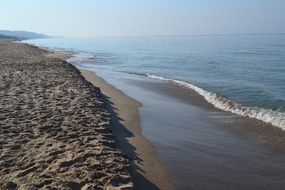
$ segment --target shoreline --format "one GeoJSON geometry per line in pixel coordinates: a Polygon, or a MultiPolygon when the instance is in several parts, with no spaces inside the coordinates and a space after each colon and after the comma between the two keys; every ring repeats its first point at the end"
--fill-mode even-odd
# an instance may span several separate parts
{"type": "MultiPolygon", "coordinates": [[[[171,190],[174,189],[169,176],[162,164],[157,157],[153,145],[141,133],[140,118],[138,109],[141,105],[139,102],[128,96],[120,90],[109,84],[103,79],[94,73],[94,72],[79,68],[77,68],[85,79],[93,84],[94,86],[99,87],[104,97],[106,104],[106,108],[111,114],[112,128],[116,137],[116,145],[119,150],[131,160],[131,173],[135,189],[142,190],[146,189],[150,190],[155,189],[171,190]]],[[[73,54],[69,52],[61,52],[46,48],[41,48],[49,51],[51,56],[67,61],[73,54]]]]}
{"type": "Polygon", "coordinates": [[[132,160],[131,166],[133,171],[132,172],[134,179],[134,184],[140,185],[134,187],[137,189],[157,189],[155,188],[167,190],[173,189],[170,179],[161,163],[156,156],[155,150],[152,144],[141,134],[140,119],[138,109],[141,105],[140,103],[125,94],[120,90],[109,84],[90,70],[79,69],[82,75],[95,86],[99,87],[105,96],[105,100],[107,104],[108,109],[115,118],[113,118],[115,125],[113,129],[118,139],[117,146],[126,156],[132,160]]]}
{"type": "MultiPolygon", "coordinates": [[[[158,81],[158,83],[147,82],[139,84],[141,87],[151,91],[155,91],[169,97],[174,97],[178,100],[187,104],[198,107],[208,112],[219,113],[222,115],[219,117],[227,117],[233,122],[230,124],[224,124],[221,119],[218,123],[225,129],[229,131],[234,134],[234,133],[255,141],[261,145],[274,151],[278,153],[285,153],[285,132],[282,128],[275,126],[271,124],[255,118],[251,118],[247,116],[243,116],[220,109],[216,107],[212,104],[205,100],[203,96],[199,95],[198,93],[191,89],[182,87],[170,82],[166,81],[158,81]]],[[[218,119],[216,122],[213,116],[213,121],[217,123],[218,119]]]]}

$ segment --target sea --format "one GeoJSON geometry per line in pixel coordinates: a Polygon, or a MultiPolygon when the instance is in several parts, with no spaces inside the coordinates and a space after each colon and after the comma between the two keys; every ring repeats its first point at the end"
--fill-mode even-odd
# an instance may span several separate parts
{"type": "Polygon", "coordinates": [[[75,53],[68,61],[82,68],[90,70],[126,94],[142,103],[139,111],[141,122],[142,133],[154,146],[158,157],[166,168],[174,185],[178,189],[267,189],[271,188],[280,189],[285,187],[285,155],[275,151],[262,143],[285,130],[285,34],[251,34],[249,35],[217,35],[183,36],[133,37],[63,38],[57,38],[39,39],[24,41],[38,46],[51,48],[61,51],[71,51],[75,53]],[[263,131],[272,129],[275,133],[264,135],[257,131],[259,126],[263,131]],[[255,125],[254,130],[247,131],[249,127],[255,125]],[[256,130],[258,135],[252,135],[256,130]]]}

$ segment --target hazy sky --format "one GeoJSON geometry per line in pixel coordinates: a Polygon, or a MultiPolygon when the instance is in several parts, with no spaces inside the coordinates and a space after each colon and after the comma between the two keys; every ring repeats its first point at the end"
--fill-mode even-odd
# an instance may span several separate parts
{"type": "Polygon", "coordinates": [[[17,30],[25,30],[46,33],[52,35],[79,36],[120,36],[163,35],[213,34],[252,33],[285,33],[285,0],[4,0],[0,2],[0,29],[17,30]]]}

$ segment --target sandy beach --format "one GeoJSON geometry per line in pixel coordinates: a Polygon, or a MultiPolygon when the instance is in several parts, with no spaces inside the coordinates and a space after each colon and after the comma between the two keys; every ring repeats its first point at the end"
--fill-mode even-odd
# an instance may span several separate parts
{"type": "Polygon", "coordinates": [[[220,1],[216,4],[211,1],[72,1],[43,1],[31,0],[25,1],[12,0],[0,2],[0,105],[0,190],[190,190],[285,190],[285,37],[284,13],[285,1],[220,1]]]}
{"type": "Polygon", "coordinates": [[[1,66],[0,79],[0,95],[1,99],[0,110],[0,189],[98,189],[132,189],[133,185],[130,173],[130,162],[122,153],[115,148],[115,138],[110,126],[111,115],[105,108],[104,98],[100,90],[87,81],[74,66],[60,59],[51,57],[49,52],[26,44],[0,41],[0,62],[1,66]]]}
{"type": "Polygon", "coordinates": [[[156,157],[154,148],[141,134],[138,110],[140,103],[127,96],[122,92],[110,85],[90,71],[78,69],[65,61],[71,56],[71,52],[58,52],[25,44],[8,41],[0,41],[1,53],[1,103],[0,107],[1,125],[1,147],[0,156],[1,160],[0,185],[1,189],[92,189],[96,187],[96,189],[174,189],[164,168],[156,157]]]}

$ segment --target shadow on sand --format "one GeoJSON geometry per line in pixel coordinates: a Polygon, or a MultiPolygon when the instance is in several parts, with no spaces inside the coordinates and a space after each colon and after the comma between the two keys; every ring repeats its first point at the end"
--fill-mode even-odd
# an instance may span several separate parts
{"type": "Polygon", "coordinates": [[[144,177],[141,173],[145,173],[140,166],[135,163],[134,160],[138,163],[142,162],[143,161],[136,152],[136,148],[132,145],[131,145],[127,139],[134,136],[132,132],[125,127],[121,122],[124,121],[122,118],[120,118],[112,101],[110,101],[110,97],[103,95],[104,100],[106,103],[105,107],[107,111],[111,114],[112,129],[116,136],[116,148],[118,148],[131,162],[131,176],[136,190],[158,190],[159,188],[154,184],[144,177]]]}

